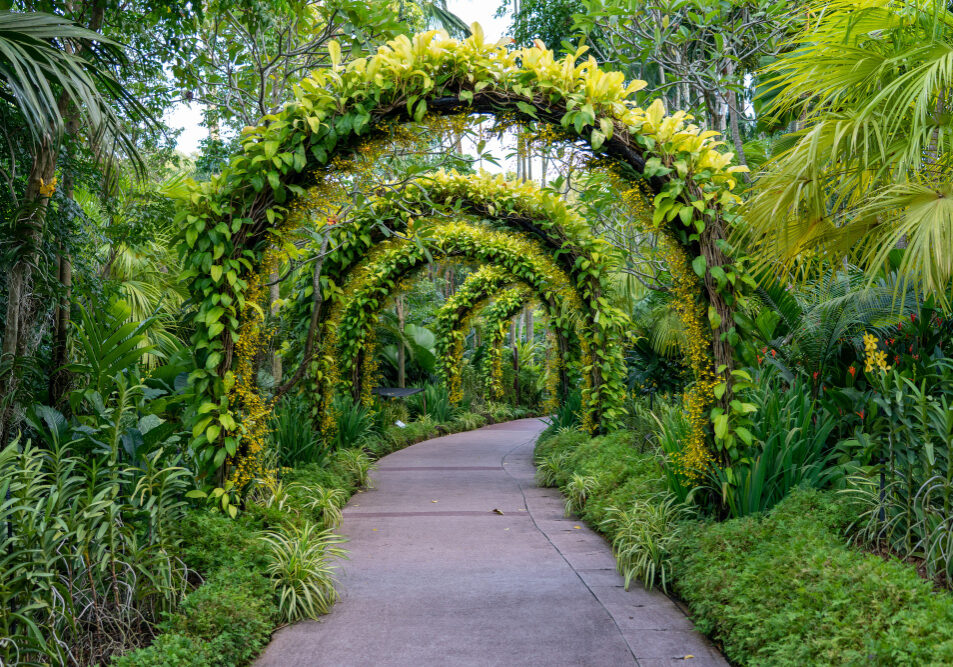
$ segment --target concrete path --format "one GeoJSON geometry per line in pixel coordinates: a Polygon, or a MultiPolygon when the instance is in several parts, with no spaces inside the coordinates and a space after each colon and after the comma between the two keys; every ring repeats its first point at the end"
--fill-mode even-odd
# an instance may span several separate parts
{"type": "Polygon", "coordinates": [[[718,652],[697,632],[682,611],[662,593],[644,590],[636,583],[626,593],[608,544],[578,520],[563,518],[563,501],[558,491],[534,486],[533,443],[544,425],[538,420],[521,420],[426,441],[383,458],[373,476],[376,488],[356,494],[345,509],[341,532],[349,538],[350,560],[345,562],[340,587],[342,598],[325,619],[300,623],[280,630],[257,663],[258,667],[351,666],[502,666],[727,665],[718,652]]]}

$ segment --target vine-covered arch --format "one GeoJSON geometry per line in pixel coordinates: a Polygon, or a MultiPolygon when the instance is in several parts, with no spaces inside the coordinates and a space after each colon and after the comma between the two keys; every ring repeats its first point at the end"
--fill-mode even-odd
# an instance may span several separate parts
{"type": "MultiPolygon", "coordinates": [[[[551,320],[553,327],[567,333],[575,332],[589,372],[584,374],[584,425],[589,428],[600,426],[613,428],[622,414],[622,397],[607,396],[600,383],[615,383],[624,381],[625,368],[620,355],[609,355],[620,361],[615,365],[604,365],[594,373],[591,353],[596,341],[608,338],[605,328],[614,324],[588,316],[569,276],[538,243],[520,234],[493,229],[485,225],[459,222],[436,224],[421,221],[409,227],[409,239],[396,239],[381,243],[355,271],[324,325],[324,349],[311,370],[317,381],[312,389],[316,396],[328,396],[344,377],[358,378],[360,354],[368,349],[366,337],[372,330],[378,314],[390,297],[400,290],[402,281],[436,258],[453,258],[500,267],[528,286],[534,296],[552,305],[551,320]],[[348,334],[343,338],[339,335],[343,330],[348,334]]],[[[325,403],[321,408],[322,419],[329,418],[325,403]]]]}
{"type": "MultiPolygon", "coordinates": [[[[506,291],[530,286],[500,266],[486,265],[469,275],[461,286],[443,305],[438,311],[434,321],[435,347],[440,375],[447,386],[451,398],[455,403],[462,399],[461,380],[463,352],[465,338],[475,316],[494,298],[500,297],[506,291]]],[[[544,312],[551,318],[565,308],[565,304],[540,300],[544,312]]],[[[547,366],[547,386],[550,390],[550,400],[555,399],[557,392],[550,381],[550,373],[558,373],[558,369],[547,366]]],[[[558,336],[561,341],[567,340],[564,332],[559,332],[558,336]]],[[[564,341],[560,348],[564,354],[568,347],[564,341]]],[[[563,381],[560,386],[564,392],[567,388],[567,382],[563,381]]],[[[551,356],[557,360],[564,356],[557,353],[551,356]]]]}
{"type": "MultiPolygon", "coordinates": [[[[626,178],[645,179],[655,194],[654,228],[671,239],[673,252],[681,253],[701,279],[686,311],[703,314],[688,335],[708,349],[704,360],[691,362],[703,397],[720,394],[726,407],[730,396],[731,345],[737,338],[733,308],[745,273],[730,259],[724,237],[736,202],[730,154],[720,153],[714,132],[704,132],[680,112],[667,117],[659,100],[643,110],[630,99],[645,83],[625,84],[623,74],[602,72],[593,59],[581,60],[582,50],[557,61],[551,51],[537,48],[513,50],[485,43],[477,26],[471,38],[458,42],[437,31],[392,41],[372,56],[317,72],[300,83],[293,103],[244,133],[241,153],[212,181],[197,185],[181,217],[186,269],[195,303],[193,347],[197,366],[189,378],[195,395],[192,444],[200,462],[214,469],[222,459],[221,449],[234,453],[241,432],[227,398],[236,381],[231,366],[249,285],[290,216],[292,201],[304,193],[331,158],[352,152],[361,138],[385,132],[388,121],[420,120],[427,114],[507,113],[522,121],[547,123],[563,133],[567,142],[582,140],[612,161],[626,178]]],[[[703,423],[695,427],[688,454],[702,462],[706,457],[703,423]]],[[[731,446],[731,429],[718,427],[715,441],[723,449],[731,446]]]]}
{"type": "MultiPolygon", "coordinates": [[[[517,286],[506,290],[485,310],[484,317],[486,321],[487,339],[486,343],[487,353],[484,359],[484,373],[491,397],[498,399],[503,397],[503,390],[502,350],[510,320],[520,312],[527,298],[531,296],[530,290],[523,286],[517,286]]],[[[553,405],[547,405],[548,409],[552,409],[553,405]]]]}

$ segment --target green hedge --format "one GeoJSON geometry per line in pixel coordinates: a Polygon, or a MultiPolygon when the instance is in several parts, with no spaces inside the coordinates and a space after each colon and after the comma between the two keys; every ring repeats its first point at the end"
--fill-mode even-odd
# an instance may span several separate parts
{"type": "MultiPolygon", "coordinates": [[[[908,564],[861,552],[848,546],[845,530],[853,514],[844,499],[832,492],[796,490],[766,515],[720,522],[695,521],[683,526],[671,556],[676,592],[689,606],[698,629],[720,642],[727,657],[735,663],[749,665],[833,665],[856,664],[907,665],[953,665],[953,594],[937,591],[908,564]]],[[[652,496],[665,488],[657,455],[636,450],[631,434],[620,433],[591,439],[576,432],[542,438],[536,449],[538,458],[558,462],[555,483],[565,490],[573,473],[595,478],[580,514],[597,527],[609,506],[628,507],[634,498],[652,496]]]]}
{"type": "MultiPolygon", "coordinates": [[[[265,557],[259,533],[282,523],[320,518],[309,514],[303,495],[291,490],[283,509],[250,504],[235,520],[201,509],[191,510],[178,528],[184,547],[181,556],[187,567],[204,576],[204,583],[186,596],[179,608],[158,625],[158,635],[151,645],[111,660],[112,667],[234,667],[250,663],[268,642],[279,618],[270,580],[265,573],[265,557]]],[[[394,427],[379,438],[364,444],[363,449],[374,459],[410,445],[447,433],[473,429],[485,424],[486,420],[479,415],[465,413],[446,424],[437,424],[428,419],[412,422],[402,429],[394,427]]],[[[358,489],[357,478],[334,458],[327,466],[307,465],[289,472],[282,481],[287,485],[296,484],[305,489],[318,486],[343,489],[349,497],[358,489]]]]}

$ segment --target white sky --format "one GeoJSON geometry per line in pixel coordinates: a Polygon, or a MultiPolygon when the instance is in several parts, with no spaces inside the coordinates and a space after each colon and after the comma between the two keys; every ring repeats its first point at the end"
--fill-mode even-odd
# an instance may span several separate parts
{"type": "MultiPolygon", "coordinates": [[[[509,18],[493,18],[501,0],[448,0],[447,7],[459,16],[468,24],[475,22],[480,23],[488,40],[501,39],[508,28],[509,18]]],[[[200,140],[207,136],[207,130],[202,125],[202,113],[200,105],[180,103],[165,114],[165,121],[170,127],[183,130],[178,141],[178,150],[189,155],[197,153],[200,140]]],[[[494,149],[494,153],[500,153],[494,149]]]]}

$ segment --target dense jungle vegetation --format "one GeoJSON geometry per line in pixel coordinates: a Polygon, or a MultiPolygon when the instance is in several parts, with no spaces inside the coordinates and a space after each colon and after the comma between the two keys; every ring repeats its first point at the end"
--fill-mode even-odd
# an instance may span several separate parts
{"type": "Polygon", "coordinates": [[[551,423],[537,447],[538,483],[562,489],[568,507],[610,539],[626,581],[660,588],[686,601],[696,622],[737,664],[953,663],[953,163],[953,8],[937,0],[573,0],[504,2],[496,15],[510,25],[496,52],[449,0],[12,0],[0,11],[0,665],[242,665],[252,661],[279,625],[332,612],[342,509],[382,455],[433,437],[533,415],[551,423]],[[185,104],[201,111],[203,138],[195,150],[183,151],[172,114],[185,104]],[[453,77],[435,65],[441,57],[472,65],[473,75],[447,103],[453,77]],[[421,391],[395,400],[376,394],[379,387],[421,391]],[[494,108],[477,104],[484,87],[499,97],[494,108]],[[616,158],[637,154],[640,174],[616,158]]]}

